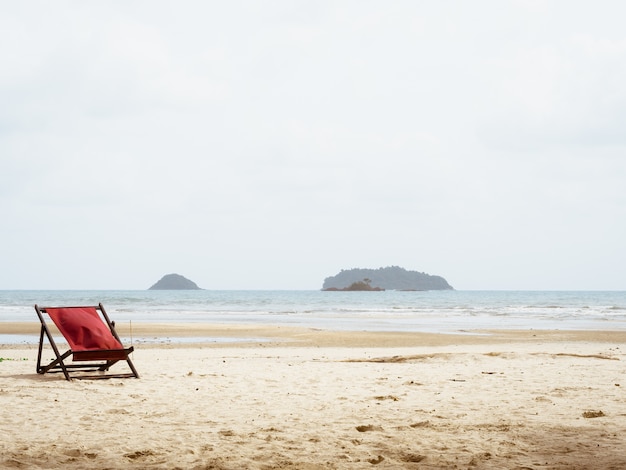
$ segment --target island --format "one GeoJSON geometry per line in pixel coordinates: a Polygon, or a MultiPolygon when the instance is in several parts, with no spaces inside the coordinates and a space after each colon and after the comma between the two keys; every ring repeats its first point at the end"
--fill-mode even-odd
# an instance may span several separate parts
{"type": "Polygon", "coordinates": [[[335,276],[328,277],[324,280],[322,290],[327,291],[376,291],[391,290],[414,291],[441,290],[453,290],[453,288],[443,277],[405,269],[397,266],[391,266],[377,269],[369,269],[355,268],[347,270],[343,270],[335,276]]]}
{"type": "Polygon", "coordinates": [[[201,290],[201,288],[197,286],[197,284],[181,275],[173,273],[174,274],[168,274],[164,276],[157,282],[148,289],[150,290],[201,290]]]}

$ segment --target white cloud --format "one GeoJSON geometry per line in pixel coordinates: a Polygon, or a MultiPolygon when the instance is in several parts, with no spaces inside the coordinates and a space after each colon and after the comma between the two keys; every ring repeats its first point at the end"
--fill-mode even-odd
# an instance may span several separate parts
{"type": "Polygon", "coordinates": [[[208,288],[318,288],[324,278],[343,268],[395,265],[443,275],[457,288],[616,288],[624,260],[624,143],[626,38],[620,21],[623,5],[610,1],[587,6],[584,2],[374,3],[353,2],[183,3],[130,1],[93,4],[5,3],[0,8],[0,55],[5,71],[0,77],[0,216],[8,229],[2,238],[0,288],[144,288],[164,273],[177,270],[208,288]],[[44,259],[68,266],[63,277],[21,268],[44,259]],[[84,260],[99,261],[106,269],[86,275],[73,274],[84,260]]]}

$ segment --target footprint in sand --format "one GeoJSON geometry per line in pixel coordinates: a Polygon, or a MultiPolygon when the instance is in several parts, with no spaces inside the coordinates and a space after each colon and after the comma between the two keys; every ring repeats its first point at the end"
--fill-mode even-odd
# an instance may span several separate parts
{"type": "Polygon", "coordinates": [[[378,457],[372,459],[368,459],[367,462],[373,465],[376,465],[380,463],[385,460],[383,456],[379,455],[378,457]]]}
{"type": "Polygon", "coordinates": [[[131,453],[124,454],[124,458],[125,457],[129,459],[132,460],[140,459],[141,458],[155,455],[153,451],[149,450],[144,450],[142,451],[138,451],[131,453]]]}
{"type": "Polygon", "coordinates": [[[378,426],[368,425],[359,425],[361,426],[356,426],[356,430],[360,432],[378,431],[382,431],[382,427],[378,426]]]}
{"type": "Polygon", "coordinates": [[[402,461],[410,463],[416,463],[420,462],[426,458],[426,456],[419,454],[406,454],[401,457],[402,461]]]}
{"type": "Polygon", "coordinates": [[[375,396],[374,399],[378,401],[389,400],[393,401],[397,401],[399,400],[398,397],[392,395],[389,395],[385,396],[375,396]]]}

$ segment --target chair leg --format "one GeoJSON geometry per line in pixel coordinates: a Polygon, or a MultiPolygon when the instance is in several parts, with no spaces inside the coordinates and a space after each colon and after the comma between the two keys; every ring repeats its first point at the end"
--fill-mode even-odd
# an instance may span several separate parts
{"type": "Polygon", "coordinates": [[[40,334],[38,352],[37,363],[36,367],[37,373],[44,373],[40,371],[41,369],[41,363],[43,346],[44,330],[44,329],[43,324],[40,330],[40,334]]]}
{"type": "Polygon", "coordinates": [[[139,375],[132,362],[129,356],[126,361],[132,372],[136,378],[139,378],[139,375]]]}
{"type": "Polygon", "coordinates": [[[53,369],[61,369],[65,376],[66,380],[71,380],[68,370],[63,361],[70,356],[73,351],[69,350],[63,354],[63,355],[59,356],[54,360],[45,366],[38,366],[37,372],[40,374],[44,374],[53,369]]]}
{"type": "Polygon", "coordinates": [[[72,351],[70,350],[61,355],[49,331],[42,325],[39,342],[37,364],[36,369],[38,374],[44,374],[55,368],[60,368],[67,381],[72,380],[65,365],[64,360],[71,355],[72,351]],[[41,363],[43,352],[43,348],[44,334],[47,336],[56,357],[53,361],[43,367],[41,363]]]}

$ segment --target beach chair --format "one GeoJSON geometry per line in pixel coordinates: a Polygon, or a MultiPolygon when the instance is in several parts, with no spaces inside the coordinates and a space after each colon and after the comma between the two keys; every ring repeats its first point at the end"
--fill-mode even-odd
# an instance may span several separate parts
{"type": "Polygon", "coordinates": [[[134,347],[124,348],[118,335],[115,330],[115,323],[110,320],[101,302],[98,306],[70,307],[34,307],[41,323],[38,355],[37,362],[37,373],[41,374],[58,372],[62,372],[67,380],[74,378],[81,379],[95,379],[132,377],[140,378],[129,356],[134,347]],[[45,315],[49,317],[68,343],[70,349],[61,354],[56,344],[50,329],[46,322],[45,315]],[[46,365],[42,365],[42,356],[45,338],[49,341],[56,358],[46,365]],[[131,373],[107,373],[110,367],[120,361],[126,361],[131,373]],[[73,363],[66,361],[71,354],[73,363]]]}

